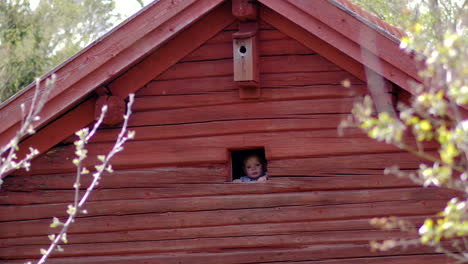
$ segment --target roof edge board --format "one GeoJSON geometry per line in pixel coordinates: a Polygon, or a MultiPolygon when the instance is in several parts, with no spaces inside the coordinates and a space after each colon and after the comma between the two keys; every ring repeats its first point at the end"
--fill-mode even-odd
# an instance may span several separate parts
{"type": "MultiPolygon", "coordinates": [[[[121,22],[117,25],[112,28],[101,36],[91,42],[82,49],[75,54],[74,54],[67,59],[40,76],[37,78],[42,82],[48,78],[54,73],[58,71],[67,64],[74,59],[93,47],[98,44],[114,32],[125,26],[128,23],[135,17],[144,12],[148,9],[162,0],[155,0],[144,7],[137,12],[121,22]]],[[[15,100],[23,94],[31,89],[34,89],[36,85],[34,81],[26,86],[4,101],[0,103],[0,111],[7,105],[11,102],[15,100]]]]}
{"type": "Polygon", "coordinates": [[[147,83],[192,52],[227,26],[236,20],[232,15],[231,6],[228,2],[220,5],[188,28],[182,31],[167,44],[162,46],[136,65],[131,68],[124,74],[119,76],[111,81],[107,86],[111,90],[113,94],[124,98],[129,93],[135,92],[141,88],[147,83]],[[156,65],[154,62],[158,62],[156,65]]]}
{"type": "MultiPolygon", "coordinates": [[[[298,8],[310,16],[320,21],[326,25],[332,28],[337,32],[373,53],[377,57],[385,61],[402,70],[416,80],[420,81],[417,68],[411,55],[400,49],[399,45],[374,28],[370,27],[366,24],[327,1],[322,0],[316,1],[294,0],[284,0],[289,4],[298,8]],[[372,30],[376,34],[369,35],[372,30]],[[333,12],[334,9],[343,12],[333,12]]],[[[263,2],[267,2],[272,0],[259,0],[263,2]]],[[[387,24],[385,21],[379,20],[383,24],[387,24]]]]}
{"type": "MultiPolygon", "coordinates": [[[[359,43],[338,31],[337,29],[325,23],[309,13],[301,6],[295,5],[286,0],[284,1],[257,0],[270,9],[302,28],[310,34],[315,36],[329,45],[333,46],[350,57],[380,74],[389,80],[397,84],[403,88],[411,92],[411,88],[408,81],[419,81],[417,74],[416,77],[410,72],[406,71],[407,67],[401,67],[394,65],[365,47],[361,47],[359,43]],[[378,59],[368,60],[368,58],[372,55],[378,59]]],[[[392,41],[387,39],[386,45],[392,45],[396,55],[407,56],[403,50],[399,49],[398,44],[392,41]]],[[[366,26],[367,30],[376,30],[366,26]]],[[[407,62],[414,64],[413,60],[407,62]]]]}
{"type": "MultiPolygon", "coordinates": [[[[44,81],[48,78],[54,73],[58,72],[60,70],[66,65],[70,63],[95,46],[100,44],[102,42],[110,35],[117,31],[126,26],[126,24],[131,23],[132,18],[139,14],[144,12],[152,6],[164,0],[157,0],[152,2],[136,13],[108,31],[106,33],[90,43],[85,47],[70,57],[39,77],[40,82],[44,81]]],[[[0,103],[0,111],[23,94],[28,91],[35,88],[36,84],[35,82],[32,82],[4,101],[0,103]]]]}
{"type": "Polygon", "coordinates": [[[317,37],[285,17],[274,11],[266,7],[261,9],[260,14],[261,19],[303,45],[351,74],[360,80],[365,82],[366,78],[363,65],[359,62],[317,37]]]}
{"type": "MultiPolygon", "coordinates": [[[[87,49],[83,50],[55,69],[58,75],[56,86],[60,88],[55,90],[49,98],[44,110],[41,114],[41,121],[35,124],[36,128],[41,127],[73,105],[100,85],[119,72],[123,71],[129,64],[112,65],[112,62],[119,58],[123,51],[128,50],[136,43],[155,30],[173,21],[180,23],[177,19],[181,11],[193,5],[205,6],[192,14],[193,19],[186,25],[175,30],[167,30],[166,34],[162,36],[158,43],[152,42],[153,46],[147,45],[151,50],[161,46],[191,24],[223,2],[224,0],[198,0],[184,1],[160,0],[143,10],[139,16],[125,22],[103,37],[89,45],[87,49]],[[129,39],[123,44],[118,40],[128,38],[128,32],[137,31],[143,29],[144,33],[136,32],[137,37],[129,39]],[[161,20],[151,22],[152,27],[148,27],[148,21],[152,21],[156,15],[161,20]],[[161,12],[161,7],[169,8],[172,12],[161,12]]],[[[12,133],[3,133],[17,126],[21,121],[21,104],[30,105],[35,85],[31,84],[13,98],[0,105],[0,121],[3,125],[0,129],[0,145],[5,145],[12,133]]],[[[133,53],[132,61],[137,61],[150,52],[141,50],[133,53]]],[[[49,72],[42,76],[45,78],[41,81],[41,89],[44,89],[46,76],[50,76],[53,72],[49,72]]]]}
{"type": "Polygon", "coordinates": [[[387,30],[383,27],[375,23],[374,23],[365,17],[354,11],[347,6],[342,3],[342,2],[335,0],[326,0],[345,12],[359,20],[364,23],[370,27],[375,29],[377,30],[391,40],[399,44],[400,43],[400,39],[396,36],[387,30]]]}

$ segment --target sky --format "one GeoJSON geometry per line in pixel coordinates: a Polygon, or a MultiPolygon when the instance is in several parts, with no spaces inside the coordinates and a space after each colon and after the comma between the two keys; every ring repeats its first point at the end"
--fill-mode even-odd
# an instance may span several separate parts
{"type": "MultiPolygon", "coordinates": [[[[115,0],[116,6],[116,11],[124,15],[125,17],[126,18],[132,15],[142,8],[141,7],[137,0],[115,0]]],[[[149,3],[153,1],[151,0],[145,0],[141,1],[143,2],[145,6],[149,3]]]]}
{"type": "MultiPolygon", "coordinates": [[[[141,7],[137,0],[114,0],[116,4],[116,8],[115,11],[122,14],[124,19],[132,15],[142,8],[141,7]]],[[[30,4],[33,9],[37,6],[40,0],[30,0],[30,4]]],[[[151,0],[142,0],[145,6],[146,5],[151,2],[153,1],[151,0]]]]}

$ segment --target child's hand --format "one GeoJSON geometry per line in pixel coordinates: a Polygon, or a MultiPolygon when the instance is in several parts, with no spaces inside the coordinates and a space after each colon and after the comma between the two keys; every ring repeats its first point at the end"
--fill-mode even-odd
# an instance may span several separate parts
{"type": "Polygon", "coordinates": [[[231,181],[235,183],[243,182],[239,179],[234,179],[236,180],[231,181]]]}
{"type": "Polygon", "coordinates": [[[258,178],[257,182],[266,182],[267,180],[267,176],[263,176],[259,178],[258,178]]]}

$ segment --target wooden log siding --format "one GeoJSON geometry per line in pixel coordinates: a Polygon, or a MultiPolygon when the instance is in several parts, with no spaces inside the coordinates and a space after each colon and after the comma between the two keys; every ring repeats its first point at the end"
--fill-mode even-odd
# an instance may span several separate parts
{"type": "MultiPolygon", "coordinates": [[[[408,180],[382,175],[384,167],[397,163],[406,170],[417,169],[419,160],[388,145],[375,143],[358,131],[350,130],[342,138],[337,135],[336,128],[341,119],[347,116],[356,97],[366,93],[366,84],[267,24],[262,22],[260,27],[261,77],[262,95],[259,100],[240,100],[232,75],[232,33],[237,32],[237,23],[232,24],[171,68],[150,81],[137,94],[131,125],[137,136],[114,161],[115,173],[104,177],[87,206],[88,215],[81,215],[69,231],[70,245],[64,245],[65,253],[55,253],[49,263],[251,263],[312,263],[317,264],[352,263],[419,263],[429,260],[433,263],[445,263],[446,257],[439,255],[422,255],[431,252],[426,248],[413,248],[408,251],[370,252],[368,241],[408,235],[392,231],[379,231],[370,226],[369,220],[375,216],[397,215],[417,225],[425,217],[436,213],[454,193],[436,189],[423,189],[408,180]],[[227,149],[246,146],[265,146],[270,178],[266,184],[237,184],[226,182],[230,173],[227,149]],[[343,88],[340,84],[343,79],[351,80],[352,89],[343,88]]],[[[35,160],[31,173],[20,172],[6,178],[0,194],[0,263],[20,263],[39,256],[39,249],[48,243],[49,226],[52,216],[65,217],[65,207],[72,201],[73,169],[71,162],[74,150],[71,138],[35,160]]],[[[103,128],[88,147],[90,158],[107,150],[119,130],[117,126],[103,128]]],[[[85,176],[82,185],[84,189],[90,178],[85,176]]]]}

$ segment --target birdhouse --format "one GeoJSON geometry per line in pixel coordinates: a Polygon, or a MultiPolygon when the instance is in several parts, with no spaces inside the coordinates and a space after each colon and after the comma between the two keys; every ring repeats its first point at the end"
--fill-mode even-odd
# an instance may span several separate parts
{"type": "Polygon", "coordinates": [[[234,0],[232,8],[234,16],[240,20],[239,25],[238,32],[233,34],[233,58],[234,80],[240,89],[239,92],[241,98],[246,99],[260,98],[260,91],[259,84],[260,80],[259,71],[259,61],[258,38],[257,34],[258,30],[258,25],[256,20],[257,14],[256,6],[252,2],[244,0],[234,0]]]}

